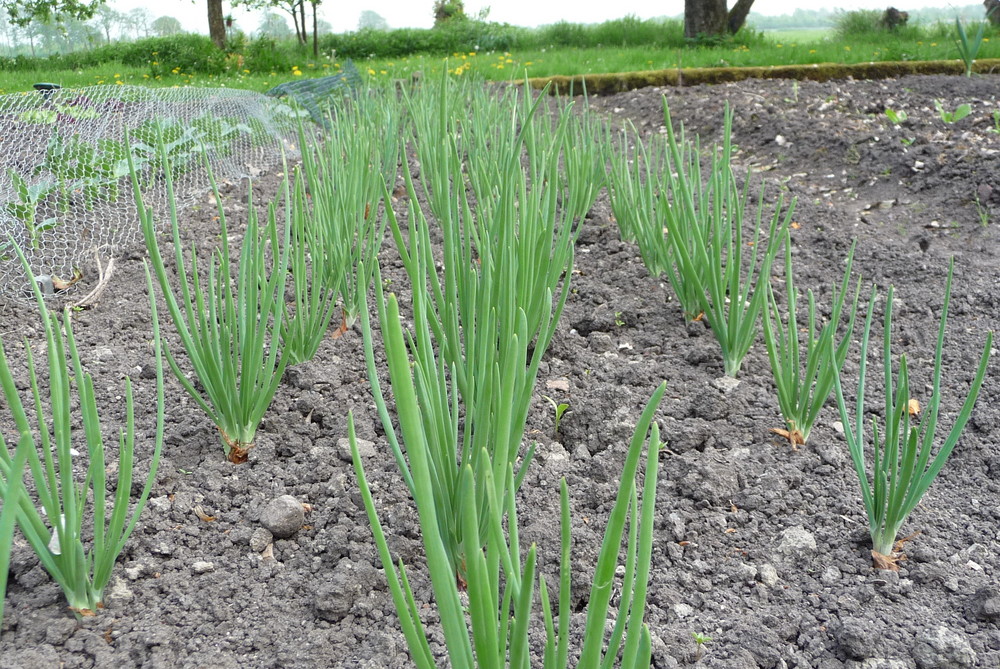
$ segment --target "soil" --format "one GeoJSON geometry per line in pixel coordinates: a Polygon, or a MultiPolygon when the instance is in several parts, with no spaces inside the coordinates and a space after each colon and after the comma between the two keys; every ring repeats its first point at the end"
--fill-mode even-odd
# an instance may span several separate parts
{"type": "MultiPolygon", "coordinates": [[[[873,569],[859,487],[832,403],[826,406],[808,444],[795,449],[770,430],[782,426],[765,349],[759,341],[744,362],[736,388],[725,386],[718,346],[704,322],[685,323],[664,279],[648,275],[634,246],[621,241],[603,193],[581,230],[570,298],[541,371],[526,437],[540,443],[519,497],[523,545],[536,540],[544,570],[558,562],[558,480],[565,475],[571,487],[575,608],[581,612],[629,436],[642,407],[661,379],[669,386],[658,416],[668,448],[662,457],[647,617],[653,639],[653,666],[921,669],[1000,666],[1000,384],[991,368],[973,416],[953,455],[901,532],[910,539],[898,572],[873,569]],[[570,405],[557,434],[545,394],[570,405]],[[711,636],[700,650],[691,635],[711,636]]],[[[346,448],[346,415],[352,409],[361,438],[372,443],[365,464],[394,556],[408,564],[417,602],[431,601],[414,509],[385,442],[366,380],[360,332],[356,326],[338,339],[326,339],[315,359],[288,371],[245,465],[227,463],[216,430],[176,383],[168,377],[166,444],[152,498],[121,557],[99,614],[78,622],[23,540],[15,545],[0,651],[0,668],[80,667],[401,667],[410,663],[364,512],[346,448]],[[284,494],[310,506],[303,527],[287,539],[275,539],[260,523],[265,506],[284,494]]],[[[1000,134],[993,133],[1000,77],[923,76],[884,81],[749,81],[731,85],[639,90],[589,101],[616,123],[630,121],[645,136],[663,133],[662,97],[666,95],[673,118],[708,144],[719,140],[724,104],[732,105],[738,169],[753,169],[753,191],[797,198],[792,239],[797,284],[827,306],[852,240],[858,239],[855,267],[867,284],[896,285],[894,353],[906,352],[924,404],[949,259],[956,261],[945,363],[942,431],[949,428],[968,388],[988,330],[998,326],[998,223],[1000,219],[1000,134]],[[935,99],[948,111],[968,102],[971,115],[949,125],[935,111],[935,99]],[[900,127],[888,122],[887,107],[909,115],[900,127]]],[[[72,316],[83,359],[95,379],[107,433],[121,424],[124,375],[135,380],[140,442],[151,448],[154,406],[149,317],[139,248],[119,259],[114,284],[95,306],[72,316]]],[[[21,338],[38,345],[41,329],[29,306],[11,303],[1,316],[9,357],[22,359],[21,338]]],[[[207,198],[182,221],[187,239],[215,240],[219,230],[207,198]]],[[[233,229],[246,217],[245,186],[231,185],[222,195],[233,229]]],[[[869,409],[880,413],[880,352],[869,371],[869,409]]],[[[273,197],[279,176],[273,173],[254,182],[256,202],[273,197]]],[[[388,278],[405,286],[390,242],[382,252],[388,278]]],[[[854,393],[859,356],[854,345],[846,367],[847,393],[854,393]]],[[[434,611],[426,609],[436,651],[443,649],[434,611]]]]}

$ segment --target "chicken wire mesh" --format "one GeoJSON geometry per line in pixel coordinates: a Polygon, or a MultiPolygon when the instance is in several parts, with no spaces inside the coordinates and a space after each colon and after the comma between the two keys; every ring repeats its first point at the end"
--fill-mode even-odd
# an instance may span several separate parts
{"type": "Polygon", "coordinates": [[[183,88],[155,89],[133,86],[103,86],[35,91],[0,96],[0,297],[26,297],[31,288],[10,240],[23,248],[33,272],[46,293],[56,292],[96,269],[95,257],[109,257],[142,241],[127,158],[130,151],[144,202],[162,221],[168,210],[163,158],[157,146],[161,137],[170,166],[177,208],[187,207],[210,190],[209,170],[218,182],[255,176],[296,153],[301,118],[319,109],[319,97],[355,84],[343,72],[324,84],[313,84],[308,91],[275,90],[274,95],[226,88],[183,88]],[[275,97],[291,93],[291,104],[275,97]]]}

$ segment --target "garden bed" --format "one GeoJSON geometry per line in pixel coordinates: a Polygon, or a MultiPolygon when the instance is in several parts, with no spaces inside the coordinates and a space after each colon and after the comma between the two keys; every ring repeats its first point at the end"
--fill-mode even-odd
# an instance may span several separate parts
{"type": "MultiPolygon", "coordinates": [[[[1000,385],[991,369],[968,428],[950,461],[901,532],[911,534],[899,572],[875,571],[857,481],[833,405],[826,407],[808,444],[796,450],[770,430],[783,426],[762,341],[751,350],[734,388],[724,383],[719,347],[703,322],[685,323],[665,280],[649,276],[634,246],[620,241],[605,194],[585,221],[578,244],[571,295],[541,371],[526,436],[540,444],[520,494],[521,545],[537,542],[543,573],[552,574],[558,562],[558,483],[568,479],[573,513],[574,610],[582,610],[628,439],[644,403],[662,379],[669,385],[659,415],[664,440],[648,610],[655,667],[683,666],[698,660],[692,632],[709,636],[700,664],[709,667],[994,667],[1000,665],[1000,455],[997,451],[1000,385]],[[555,434],[551,408],[543,394],[571,406],[555,434]]],[[[369,441],[365,465],[393,555],[410,565],[416,601],[431,602],[416,514],[384,439],[368,386],[358,327],[326,341],[313,361],[288,370],[246,465],[226,462],[215,428],[172,379],[168,379],[166,445],[151,500],[120,560],[102,611],[78,623],[26,544],[16,543],[0,648],[0,667],[390,667],[410,665],[350,464],[345,415],[352,409],[360,438],[369,441]],[[286,493],[309,505],[304,527],[287,540],[272,540],[259,521],[265,505],[286,493]]],[[[945,360],[943,411],[952,418],[968,390],[986,333],[997,326],[1000,134],[994,134],[999,77],[916,76],[884,81],[748,81],[712,87],[646,89],[590,100],[596,108],[650,136],[663,132],[662,95],[667,95],[674,121],[701,135],[703,147],[720,139],[724,103],[733,105],[737,170],[751,168],[770,202],[781,192],[797,198],[792,239],[797,284],[827,305],[853,238],[858,240],[854,269],[869,283],[897,286],[895,351],[907,353],[921,400],[928,380],[949,257],[957,262],[945,360]],[[935,109],[936,99],[947,112],[968,102],[971,115],[946,124],[935,109]],[[888,121],[886,107],[909,116],[899,127],[888,121]]],[[[145,445],[152,443],[154,400],[149,315],[140,250],[120,259],[114,285],[94,308],[74,314],[74,328],[108,428],[122,421],[123,376],[134,378],[145,445]]],[[[29,306],[10,304],[0,320],[10,358],[20,360],[22,336],[37,344],[42,331],[29,306]]],[[[187,239],[216,240],[214,209],[207,198],[182,220],[187,239]]],[[[406,294],[409,288],[389,240],[382,255],[387,288],[406,294]]],[[[245,190],[233,185],[222,193],[233,231],[246,219],[245,190]]],[[[255,181],[255,202],[273,197],[279,177],[273,174],[255,181]]],[[[846,391],[853,392],[858,366],[857,346],[848,354],[846,391]]],[[[443,650],[432,607],[425,620],[443,650]]]]}

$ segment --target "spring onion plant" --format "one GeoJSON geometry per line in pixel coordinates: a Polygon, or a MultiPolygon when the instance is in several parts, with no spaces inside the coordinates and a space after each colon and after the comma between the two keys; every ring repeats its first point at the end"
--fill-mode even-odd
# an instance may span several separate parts
{"type": "Polygon", "coordinates": [[[629,158],[622,154],[612,159],[612,198],[623,198],[616,211],[633,206],[643,208],[629,228],[638,243],[644,259],[653,259],[650,272],[665,271],[687,318],[705,317],[721,348],[726,375],[735,376],[756,337],[757,319],[765,305],[767,293],[763,286],[792,217],[794,202],[785,209],[781,196],[762,235],[764,199],[761,195],[751,222],[754,231],[751,241],[744,241],[745,213],[749,206],[749,175],[742,190],[737,186],[731,163],[733,149],[731,139],[732,111],[726,108],[722,148],[713,151],[707,181],[702,181],[701,150],[684,139],[683,130],[675,133],[666,102],[664,108],[667,137],[667,148],[646,152],[637,140],[638,150],[633,168],[622,165],[629,158]]]}
{"type": "MultiPolygon", "coordinates": [[[[166,359],[179,382],[219,430],[227,458],[235,464],[246,461],[262,417],[270,405],[288,360],[281,354],[275,333],[280,332],[283,313],[291,225],[288,220],[291,206],[285,206],[283,239],[279,239],[275,204],[270,205],[267,224],[261,230],[251,196],[247,226],[237,268],[231,260],[225,215],[216,182],[209,172],[218,207],[222,244],[212,255],[207,269],[200,268],[196,248],[190,251],[190,262],[185,262],[169,161],[160,142],[161,157],[167,167],[164,172],[179,290],[170,287],[166,265],[160,253],[153,212],[142,203],[135,170],[131,163],[135,198],[150,260],[169,312],[202,390],[185,374],[175,356],[168,349],[166,359]]],[[[286,205],[291,199],[287,179],[283,185],[286,205]]]]}
{"type": "Polygon", "coordinates": [[[324,274],[338,275],[344,271],[346,254],[341,255],[336,270],[326,267],[326,262],[313,240],[316,228],[309,211],[309,205],[302,178],[296,169],[292,192],[290,226],[289,271],[293,281],[293,308],[289,311],[287,307],[282,319],[280,336],[282,353],[290,365],[312,360],[327,333],[336,306],[338,293],[336,284],[331,285],[322,280],[324,274]]]}
{"type": "MultiPolygon", "coordinates": [[[[654,276],[666,275],[687,319],[694,319],[701,314],[700,301],[695,291],[699,282],[685,283],[676,270],[670,245],[666,242],[662,211],[664,202],[657,184],[665,173],[670,179],[679,168],[690,174],[698,168],[695,159],[700,152],[697,141],[687,142],[683,126],[679,130],[678,145],[681,152],[681,163],[677,168],[672,164],[667,143],[659,141],[644,143],[640,140],[634,126],[616,139],[608,132],[604,144],[609,153],[609,199],[622,241],[637,243],[645,267],[654,276]],[[625,148],[616,156],[613,147],[617,144],[625,148]]],[[[695,181],[693,187],[701,187],[701,181],[695,181]]]]}
{"type": "Polygon", "coordinates": [[[92,377],[84,371],[67,308],[61,320],[49,313],[22,251],[16,250],[34,288],[35,298],[43,323],[48,364],[48,397],[43,400],[43,387],[29,343],[24,342],[30,393],[27,403],[22,400],[5,349],[0,341],[0,386],[19,440],[13,451],[0,433],[0,497],[3,501],[0,535],[0,571],[5,580],[10,552],[11,527],[14,519],[44,568],[63,590],[71,609],[78,616],[92,615],[100,606],[115,563],[141,515],[155,479],[163,441],[164,410],[161,341],[151,279],[146,272],[152,311],[154,357],[156,361],[156,427],[148,474],[137,500],[132,499],[136,439],[133,392],[130,380],[125,385],[125,428],[119,431],[117,474],[110,501],[106,451],[92,377]],[[73,446],[81,441],[86,444],[86,453],[78,453],[73,446]],[[81,470],[86,471],[81,484],[75,475],[81,470]],[[80,419],[73,418],[74,405],[80,409],[80,419]],[[30,496],[24,480],[30,480],[30,496]]]}
{"type": "MultiPolygon", "coordinates": [[[[986,29],[987,25],[987,21],[980,21],[978,27],[975,37],[970,40],[962,21],[956,16],[955,21],[956,33],[959,38],[954,41],[964,66],[964,72],[966,77],[971,77],[974,64],[984,39],[986,29]]],[[[987,12],[987,18],[996,8],[994,7],[987,12]]]]}
{"type": "MultiPolygon", "coordinates": [[[[581,173],[589,175],[602,163],[594,141],[576,145],[585,131],[569,114],[556,120],[538,111],[547,98],[520,101],[512,92],[496,101],[485,88],[443,80],[440,86],[427,86],[407,101],[423,186],[426,190],[432,220],[416,203],[416,186],[407,173],[410,196],[406,225],[387,207],[388,223],[413,288],[413,327],[407,342],[409,352],[427,376],[441,369],[456,385],[452,400],[461,403],[465,417],[460,425],[441,421],[432,444],[440,533],[447,539],[452,569],[461,574],[460,550],[463,530],[458,493],[465,465],[478,472],[484,452],[495,465],[492,494],[500,501],[513,494],[503,470],[515,466],[514,488],[520,485],[534,447],[522,454],[522,438],[538,371],[567,298],[579,221],[589,208],[602,181],[575,182],[581,173]],[[432,234],[443,236],[443,258],[432,255],[432,234]],[[573,165],[570,179],[559,170],[566,163],[573,165]]],[[[378,384],[368,327],[364,327],[369,375],[383,423],[404,479],[415,494],[412,467],[402,452],[378,384]]],[[[442,390],[425,378],[418,379],[421,401],[447,409],[442,390]]],[[[386,329],[387,308],[379,292],[379,320],[386,329]]],[[[477,490],[482,507],[486,494],[481,477],[477,490]]]]}
{"type": "MultiPolygon", "coordinates": [[[[468,607],[463,607],[461,589],[449,564],[448,538],[443,535],[437,515],[439,490],[433,463],[440,419],[457,426],[457,406],[449,401],[448,382],[441,366],[425,371],[418,361],[410,368],[400,326],[391,324],[384,332],[400,426],[412,465],[416,504],[433,588],[450,665],[456,668],[529,668],[529,633],[534,615],[536,582],[545,644],[539,655],[545,668],[568,668],[571,608],[570,525],[568,489],[564,478],[560,486],[561,530],[560,576],[555,612],[545,579],[537,574],[538,554],[533,544],[522,559],[514,497],[496,498],[493,476],[504,476],[510,491],[515,474],[512,465],[492,460],[485,451],[475,464],[464,463],[456,492],[466,566],[468,607]],[[422,402],[420,388],[428,378],[436,378],[443,405],[436,406],[422,402]]],[[[618,658],[622,668],[650,667],[651,639],[644,617],[651,558],[653,522],[660,443],[658,429],[652,419],[666,388],[664,383],[654,393],[637,424],[626,457],[621,483],[604,536],[587,605],[586,624],[576,666],[591,669],[611,666],[618,658]],[[649,441],[641,499],[636,490],[639,461],[648,433],[649,441]],[[626,523],[628,527],[624,572],[620,583],[615,580],[626,523]],[[621,593],[615,625],[608,625],[613,588],[621,593]]],[[[354,466],[369,520],[402,628],[415,665],[427,669],[437,667],[403,563],[394,564],[360,460],[351,415],[348,428],[354,466]]],[[[387,310],[397,324],[398,306],[390,296],[387,310]]]]}
{"type": "Polygon", "coordinates": [[[0,479],[0,497],[3,501],[3,505],[0,509],[0,631],[2,628],[4,605],[14,533],[17,522],[18,511],[23,504],[31,504],[24,489],[23,480],[28,456],[34,445],[30,436],[24,436],[19,440],[12,459],[9,454],[10,466],[5,468],[0,464],[0,479]]]}
{"type": "Polygon", "coordinates": [[[836,335],[849,289],[855,244],[847,256],[845,273],[839,289],[833,296],[833,308],[828,321],[819,329],[813,292],[808,290],[808,315],[804,330],[800,329],[797,317],[798,305],[798,292],[794,286],[790,239],[786,231],[785,248],[785,269],[788,317],[786,326],[769,282],[767,285],[768,307],[763,310],[764,336],[778,397],[779,406],[786,423],[787,430],[777,432],[787,437],[793,446],[806,443],[820,411],[833,390],[836,370],[842,369],[852,337],[860,294],[860,279],[856,284],[853,300],[848,303],[848,324],[839,341],[836,335]],[[805,334],[805,347],[800,340],[803,330],[805,334]]]}
{"type": "Polygon", "coordinates": [[[898,531],[937,476],[955,447],[970,416],[982,384],[991,352],[993,333],[989,332],[973,382],[955,422],[942,443],[935,448],[941,397],[941,380],[944,339],[951,289],[953,260],[949,268],[935,353],[931,393],[926,406],[921,411],[911,390],[906,355],[900,356],[897,373],[894,377],[891,353],[891,334],[893,299],[893,287],[889,288],[885,309],[883,359],[885,382],[885,406],[881,430],[877,419],[872,419],[871,456],[866,455],[864,421],[866,365],[875,294],[873,289],[861,344],[861,357],[854,420],[850,419],[839,372],[835,373],[837,400],[848,446],[861,487],[862,498],[868,518],[875,565],[880,568],[895,569],[894,547],[898,531]],[[870,480],[866,470],[869,466],[871,473],[870,480]]]}
{"type": "Polygon", "coordinates": [[[393,99],[382,96],[378,101],[361,96],[343,109],[338,108],[322,141],[315,141],[300,129],[300,144],[303,148],[302,179],[296,178],[292,202],[290,267],[294,284],[294,309],[285,315],[281,337],[283,350],[291,365],[312,358],[326,334],[339,296],[343,314],[338,335],[354,323],[363,304],[362,293],[368,290],[375,266],[374,260],[384,237],[386,219],[377,215],[388,184],[394,183],[397,167],[400,111],[393,99]],[[358,268],[368,268],[364,277],[358,273],[358,268]]]}

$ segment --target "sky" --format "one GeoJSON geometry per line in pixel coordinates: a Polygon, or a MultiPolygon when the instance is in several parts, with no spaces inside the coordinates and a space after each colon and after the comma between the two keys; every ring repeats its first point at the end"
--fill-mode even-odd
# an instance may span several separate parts
{"type": "MultiPolygon", "coordinates": [[[[683,12],[684,0],[618,0],[614,2],[583,2],[576,0],[465,0],[466,13],[472,16],[488,6],[488,20],[530,27],[554,23],[563,20],[576,23],[597,23],[630,15],[645,19],[660,16],[676,16],[683,12]]],[[[361,10],[371,10],[385,18],[391,28],[414,27],[430,28],[433,23],[432,10],[433,0],[366,0],[360,3],[346,3],[327,0],[319,8],[319,16],[331,24],[335,33],[356,30],[361,10]]],[[[186,31],[207,33],[207,6],[204,0],[160,0],[155,3],[139,0],[111,0],[108,4],[119,12],[144,7],[156,18],[164,15],[178,18],[186,31]]],[[[797,7],[810,8],[816,6],[812,0],[755,0],[753,12],[766,15],[789,14],[797,7]]],[[[936,7],[961,6],[972,4],[976,0],[897,0],[894,4],[902,10],[936,7]]],[[[260,13],[230,8],[230,3],[224,2],[225,11],[232,14],[239,27],[250,34],[256,30],[260,21],[260,13]]],[[[885,9],[888,0],[839,0],[836,9],[885,9]]]]}

